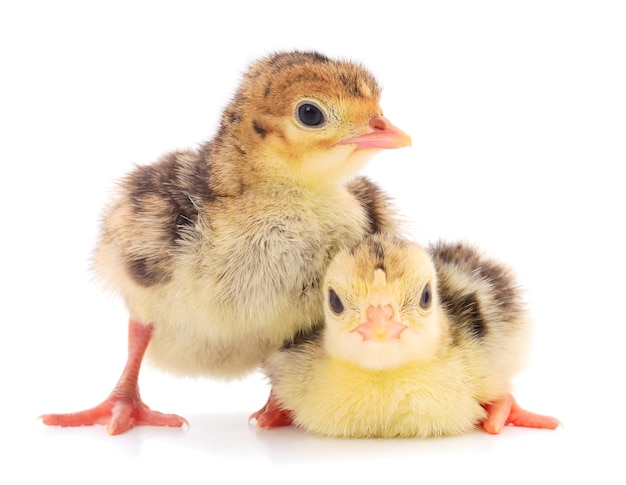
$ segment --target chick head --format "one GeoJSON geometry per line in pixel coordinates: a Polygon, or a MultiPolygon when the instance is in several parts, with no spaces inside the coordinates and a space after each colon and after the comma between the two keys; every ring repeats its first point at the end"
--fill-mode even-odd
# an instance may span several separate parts
{"type": "Polygon", "coordinates": [[[325,346],[329,355],[355,363],[362,367],[372,369],[382,369],[400,366],[413,361],[426,361],[434,358],[441,342],[443,319],[439,303],[436,272],[430,257],[422,248],[405,240],[386,235],[376,234],[369,237],[353,248],[341,251],[332,261],[327,271],[323,285],[326,323],[325,346]]]}
{"type": "Polygon", "coordinates": [[[331,183],[342,183],[356,174],[368,159],[380,149],[410,146],[410,138],[384,118],[379,103],[381,90],[373,76],[361,65],[349,61],[332,60],[318,53],[297,51],[273,54],[254,63],[247,72],[231,105],[224,114],[222,128],[233,130],[241,152],[253,154],[267,176],[288,177],[300,183],[313,186],[331,183]]]}

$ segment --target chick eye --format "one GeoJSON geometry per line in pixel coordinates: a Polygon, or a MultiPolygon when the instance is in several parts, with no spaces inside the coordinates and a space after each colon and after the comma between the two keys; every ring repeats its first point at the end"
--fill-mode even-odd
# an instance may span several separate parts
{"type": "Polygon", "coordinates": [[[340,314],[344,311],[344,307],[342,301],[333,289],[329,289],[329,305],[332,311],[336,314],[340,314]]]}
{"type": "Polygon", "coordinates": [[[316,105],[310,102],[301,102],[296,109],[296,115],[298,120],[304,125],[310,127],[318,127],[323,125],[326,121],[325,116],[322,110],[316,105]]]}
{"type": "Polygon", "coordinates": [[[422,291],[422,292],[419,303],[421,308],[426,309],[431,305],[432,299],[432,291],[431,286],[428,282],[422,291]]]}

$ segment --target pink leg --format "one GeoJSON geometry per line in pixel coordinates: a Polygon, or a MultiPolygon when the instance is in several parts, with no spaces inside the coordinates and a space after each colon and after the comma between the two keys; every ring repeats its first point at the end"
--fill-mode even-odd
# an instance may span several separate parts
{"type": "Polygon", "coordinates": [[[484,429],[489,433],[494,434],[498,434],[505,425],[512,425],[524,427],[551,429],[556,429],[561,423],[555,418],[537,414],[525,410],[518,405],[511,394],[507,394],[504,398],[484,406],[488,414],[488,416],[482,424],[484,429]]]}
{"type": "Polygon", "coordinates": [[[284,426],[288,426],[292,424],[292,419],[290,413],[279,406],[272,390],[267,402],[259,411],[252,414],[249,418],[249,420],[255,419],[257,422],[257,428],[267,429],[284,426]]]}
{"type": "Polygon", "coordinates": [[[129,325],[128,350],[128,360],[120,378],[114,389],[106,400],[97,406],[86,410],[67,414],[48,414],[40,416],[44,424],[55,426],[79,426],[99,424],[107,424],[107,430],[110,435],[120,434],[137,425],[144,425],[180,427],[188,423],[185,419],[173,414],[165,414],[150,410],[142,401],[139,393],[138,376],[141,363],[152,334],[152,325],[143,325],[131,318],[129,325]]]}

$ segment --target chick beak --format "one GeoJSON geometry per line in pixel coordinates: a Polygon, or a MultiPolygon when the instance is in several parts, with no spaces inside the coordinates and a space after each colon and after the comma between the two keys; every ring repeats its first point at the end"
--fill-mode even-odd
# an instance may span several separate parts
{"type": "Polygon", "coordinates": [[[387,119],[383,116],[376,116],[370,119],[369,124],[371,131],[342,140],[338,144],[356,144],[356,149],[371,148],[378,148],[382,149],[391,148],[398,148],[411,146],[411,137],[403,131],[395,126],[387,119]]]}
{"type": "Polygon", "coordinates": [[[370,305],[366,313],[367,319],[354,330],[362,336],[364,340],[383,341],[399,339],[402,331],[408,327],[398,322],[393,319],[393,309],[389,304],[384,307],[370,305]]]}

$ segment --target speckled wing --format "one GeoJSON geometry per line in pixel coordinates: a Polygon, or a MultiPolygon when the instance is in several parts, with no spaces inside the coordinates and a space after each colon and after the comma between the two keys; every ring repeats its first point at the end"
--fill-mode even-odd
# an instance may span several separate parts
{"type": "Polygon", "coordinates": [[[452,322],[451,330],[455,343],[465,339],[483,340],[490,337],[490,333],[509,333],[507,326],[525,322],[525,311],[520,291],[513,273],[507,266],[481,255],[479,251],[470,245],[459,242],[453,243],[439,242],[429,247],[437,272],[441,304],[452,322]]]}
{"type": "Polygon", "coordinates": [[[139,166],[121,181],[119,195],[105,214],[101,244],[114,247],[120,261],[136,284],[146,287],[167,283],[171,277],[174,256],[182,239],[192,237],[204,204],[213,200],[215,196],[209,184],[210,176],[210,166],[207,160],[197,152],[186,151],[168,154],[154,164],[139,166]]]}

